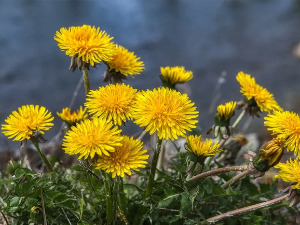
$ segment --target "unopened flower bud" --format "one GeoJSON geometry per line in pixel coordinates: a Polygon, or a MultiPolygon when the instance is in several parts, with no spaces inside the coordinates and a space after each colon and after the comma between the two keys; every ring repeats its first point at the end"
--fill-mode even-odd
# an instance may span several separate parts
{"type": "Polygon", "coordinates": [[[254,160],[253,164],[256,169],[262,172],[266,172],[270,168],[274,166],[280,161],[284,151],[284,143],[282,139],[278,138],[273,138],[272,140],[268,142],[260,149],[258,154],[254,159],[254,160]]]}

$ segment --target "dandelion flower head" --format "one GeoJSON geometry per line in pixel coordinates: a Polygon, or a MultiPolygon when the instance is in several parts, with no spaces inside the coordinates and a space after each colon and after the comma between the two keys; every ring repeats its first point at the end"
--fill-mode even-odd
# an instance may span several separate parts
{"type": "Polygon", "coordinates": [[[51,123],[54,118],[51,114],[45,107],[36,105],[25,105],[18,108],[18,111],[14,111],[9,115],[5,121],[7,123],[2,125],[2,131],[4,135],[11,139],[14,138],[14,141],[22,141],[26,139],[30,139],[34,134],[37,131],[44,135],[44,131],[48,130],[55,124],[51,123]]]}
{"type": "Polygon", "coordinates": [[[222,151],[223,150],[219,149],[219,145],[216,141],[213,145],[212,140],[213,139],[206,139],[206,141],[204,143],[201,139],[201,135],[190,135],[186,137],[186,143],[185,148],[190,152],[197,156],[202,157],[206,157],[215,155],[217,153],[222,151]]]}
{"type": "Polygon", "coordinates": [[[71,112],[71,109],[67,107],[63,109],[61,113],[57,112],[57,115],[65,122],[70,125],[74,125],[79,122],[87,118],[86,109],[83,109],[81,105],[80,107],[77,111],[71,112]]]}
{"type": "Polygon", "coordinates": [[[286,146],[288,151],[294,151],[294,155],[299,155],[300,149],[299,150],[300,144],[300,119],[299,115],[293,112],[285,111],[274,111],[273,114],[269,114],[263,119],[265,119],[265,123],[264,123],[268,130],[272,131],[272,134],[276,135],[284,140],[286,146]]]}
{"type": "Polygon", "coordinates": [[[87,119],[71,127],[69,131],[65,135],[62,146],[65,153],[71,155],[75,155],[79,154],[79,158],[80,160],[83,156],[86,160],[90,155],[90,158],[94,158],[95,154],[102,155],[109,155],[110,153],[115,151],[115,146],[121,146],[121,140],[124,138],[120,136],[121,130],[113,126],[112,122],[108,122],[107,120],[103,119],[94,118],[92,121],[87,119]]]}
{"type": "Polygon", "coordinates": [[[107,61],[106,62],[109,67],[109,70],[113,70],[122,74],[126,76],[131,75],[135,75],[139,74],[143,71],[145,70],[144,64],[143,61],[140,61],[140,58],[135,55],[134,52],[129,51],[125,48],[119,45],[115,45],[115,53],[111,59],[107,61]]]}
{"type": "Polygon", "coordinates": [[[296,183],[291,186],[294,189],[300,189],[300,163],[299,158],[293,161],[290,158],[290,161],[286,161],[286,163],[279,163],[274,167],[280,169],[279,173],[276,176],[275,174],[275,178],[280,179],[281,179],[286,182],[296,183]]]}
{"type": "Polygon", "coordinates": [[[158,137],[161,139],[171,139],[173,140],[178,138],[178,136],[185,136],[186,131],[191,131],[192,128],[196,128],[195,124],[198,122],[196,119],[198,117],[198,113],[194,104],[189,98],[187,94],[182,94],[178,91],[163,87],[152,90],[142,91],[138,93],[135,101],[133,107],[133,114],[134,122],[140,126],[145,127],[145,131],[149,132],[151,135],[157,131],[158,137]]]}
{"type": "Polygon", "coordinates": [[[129,85],[122,84],[116,83],[118,84],[112,84],[101,87],[97,90],[93,90],[89,92],[85,105],[85,106],[90,114],[94,114],[94,116],[102,118],[107,118],[108,121],[113,121],[117,125],[121,126],[124,121],[132,119],[132,105],[138,90],[133,88],[129,85]]]}
{"type": "Polygon", "coordinates": [[[161,75],[163,79],[171,84],[182,83],[184,83],[192,79],[193,77],[193,72],[191,71],[187,71],[186,72],[185,67],[181,66],[182,67],[177,66],[175,67],[171,67],[167,66],[169,67],[162,67],[160,68],[161,72],[161,75]]]}
{"type": "Polygon", "coordinates": [[[100,28],[93,27],[89,25],[84,25],[82,26],[74,26],[67,28],[61,28],[60,31],[57,31],[54,39],[58,44],[59,48],[63,51],[65,51],[67,55],[71,57],[75,56],[79,58],[84,62],[88,63],[92,66],[101,61],[109,61],[114,54],[115,50],[114,43],[110,41],[114,39],[108,35],[105,31],[100,30],[100,28]]]}
{"type": "Polygon", "coordinates": [[[255,78],[252,77],[248,74],[243,73],[245,72],[239,72],[237,76],[236,77],[237,81],[240,83],[241,87],[241,93],[246,97],[248,101],[253,101],[253,99],[261,111],[266,111],[268,112],[272,110],[276,111],[277,110],[282,110],[282,109],[275,100],[273,96],[268,90],[261,86],[256,83],[255,78]]]}
{"type": "Polygon", "coordinates": [[[122,142],[121,140],[122,145],[116,147],[114,152],[111,152],[109,156],[105,155],[99,156],[96,162],[96,169],[106,170],[107,173],[112,173],[112,177],[119,176],[124,177],[124,174],[131,175],[131,170],[139,171],[139,168],[143,168],[146,166],[149,155],[146,154],[147,150],[141,150],[144,144],[140,140],[131,138],[133,137],[123,136],[122,142]]]}
{"type": "Polygon", "coordinates": [[[236,102],[229,102],[223,105],[219,105],[217,108],[217,113],[219,118],[224,120],[226,121],[232,117],[234,115],[236,106],[236,102]]]}

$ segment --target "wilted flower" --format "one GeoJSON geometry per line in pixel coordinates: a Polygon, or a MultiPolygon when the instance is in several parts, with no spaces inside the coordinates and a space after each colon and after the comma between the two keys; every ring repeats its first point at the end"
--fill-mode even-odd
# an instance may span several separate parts
{"type": "Polygon", "coordinates": [[[253,164],[255,168],[261,172],[266,172],[270,168],[276,165],[281,160],[284,150],[284,141],[280,138],[276,137],[278,138],[273,138],[271,141],[267,142],[264,146],[260,148],[258,155],[254,157],[254,159],[253,164]]]}

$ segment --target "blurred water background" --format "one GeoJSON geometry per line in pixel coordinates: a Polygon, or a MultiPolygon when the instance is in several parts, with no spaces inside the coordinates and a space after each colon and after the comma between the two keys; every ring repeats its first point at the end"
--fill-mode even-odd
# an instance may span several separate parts
{"type": "MultiPolygon", "coordinates": [[[[80,71],[72,72],[68,70],[70,58],[60,51],[53,39],[56,31],[63,27],[75,26],[87,24],[99,27],[114,37],[114,42],[122,45],[134,52],[144,61],[146,69],[141,75],[128,79],[127,83],[139,89],[151,89],[160,85],[159,75],[161,66],[183,66],[194,72],[194,78],[186,84],[178,87],[189,94],[200,112],[199,125],[205,132],[213,123],[213,115],[216,105],[231,100],[237,101],[241,99],[240,88],[235,79],[236,74],[241,70],[254,76],[257,82],[272,92],[279,103],[284,109],[300,112],[300,75],[300,61],[293,54],[293,48],[300,40],[300,1],[292,0],[181,0],[155,0],[149,1],[131,0],[73,1],[45,0],[24,0],[20,1],[0,0],[0,123],[2,124],[7,116],[21,105],[30,104],[43,105],[56,116],[55,127],[45,134],[48,140],[59,131],[61,123],[57,118],[56,112],[69,105],[74,91],[81,76],[80,71]]],[[[102,75],[105,66],[99,66],[90,70],[91,87],[95,89],[104,84],[102,75]]],[[[0,133],[0,151],[13,150],[17,145],[0,133]]],[[[259,132],[263,130],[263,117],[250,124],[249,131],[259,132]]],[[[142,129],[130,123],[126,128],[128,134],[135,134],[142,129]]],[[[84,91],[82,87],[73,109],[84,103],[84,91]]]]}

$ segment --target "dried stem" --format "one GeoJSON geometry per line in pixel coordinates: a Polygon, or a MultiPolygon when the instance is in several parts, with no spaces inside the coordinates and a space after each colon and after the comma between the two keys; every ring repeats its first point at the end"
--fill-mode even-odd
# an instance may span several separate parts
{"type": "Polygon", "coordinates": [[[235,176],[231,179],[225,183],[221,186],[223,189],[227,188],[229,185],[244,177],[252,174],[254,172],[251,170],[247,169],[245,170],[239,174],[235,176]]]}
{"type": "Polygon", "coordinates": [[[206,220],[211,223],[216,223],[216,222],[232,216],[239,215],[248,212],[254,211],[258,209],[266,207],[280,202],[288,199],[289,196],[290,198],[290,193],[284,195],[274,199],[268,201],[253,205],[238,209],[224,213],[220,215],[209,218],[209,219],[206,220]]]}
{"type": "Polygon", "coordinates": [[[234,171],[242,171],[247,170],[248,167],[246,166],[233,166],[231,167],[227,167],[215,169],[199,174],[195,176],[188,180],[186,181],[189,182],[194,182],[206,177],[207,177],[219,174],[234,171]]]}

